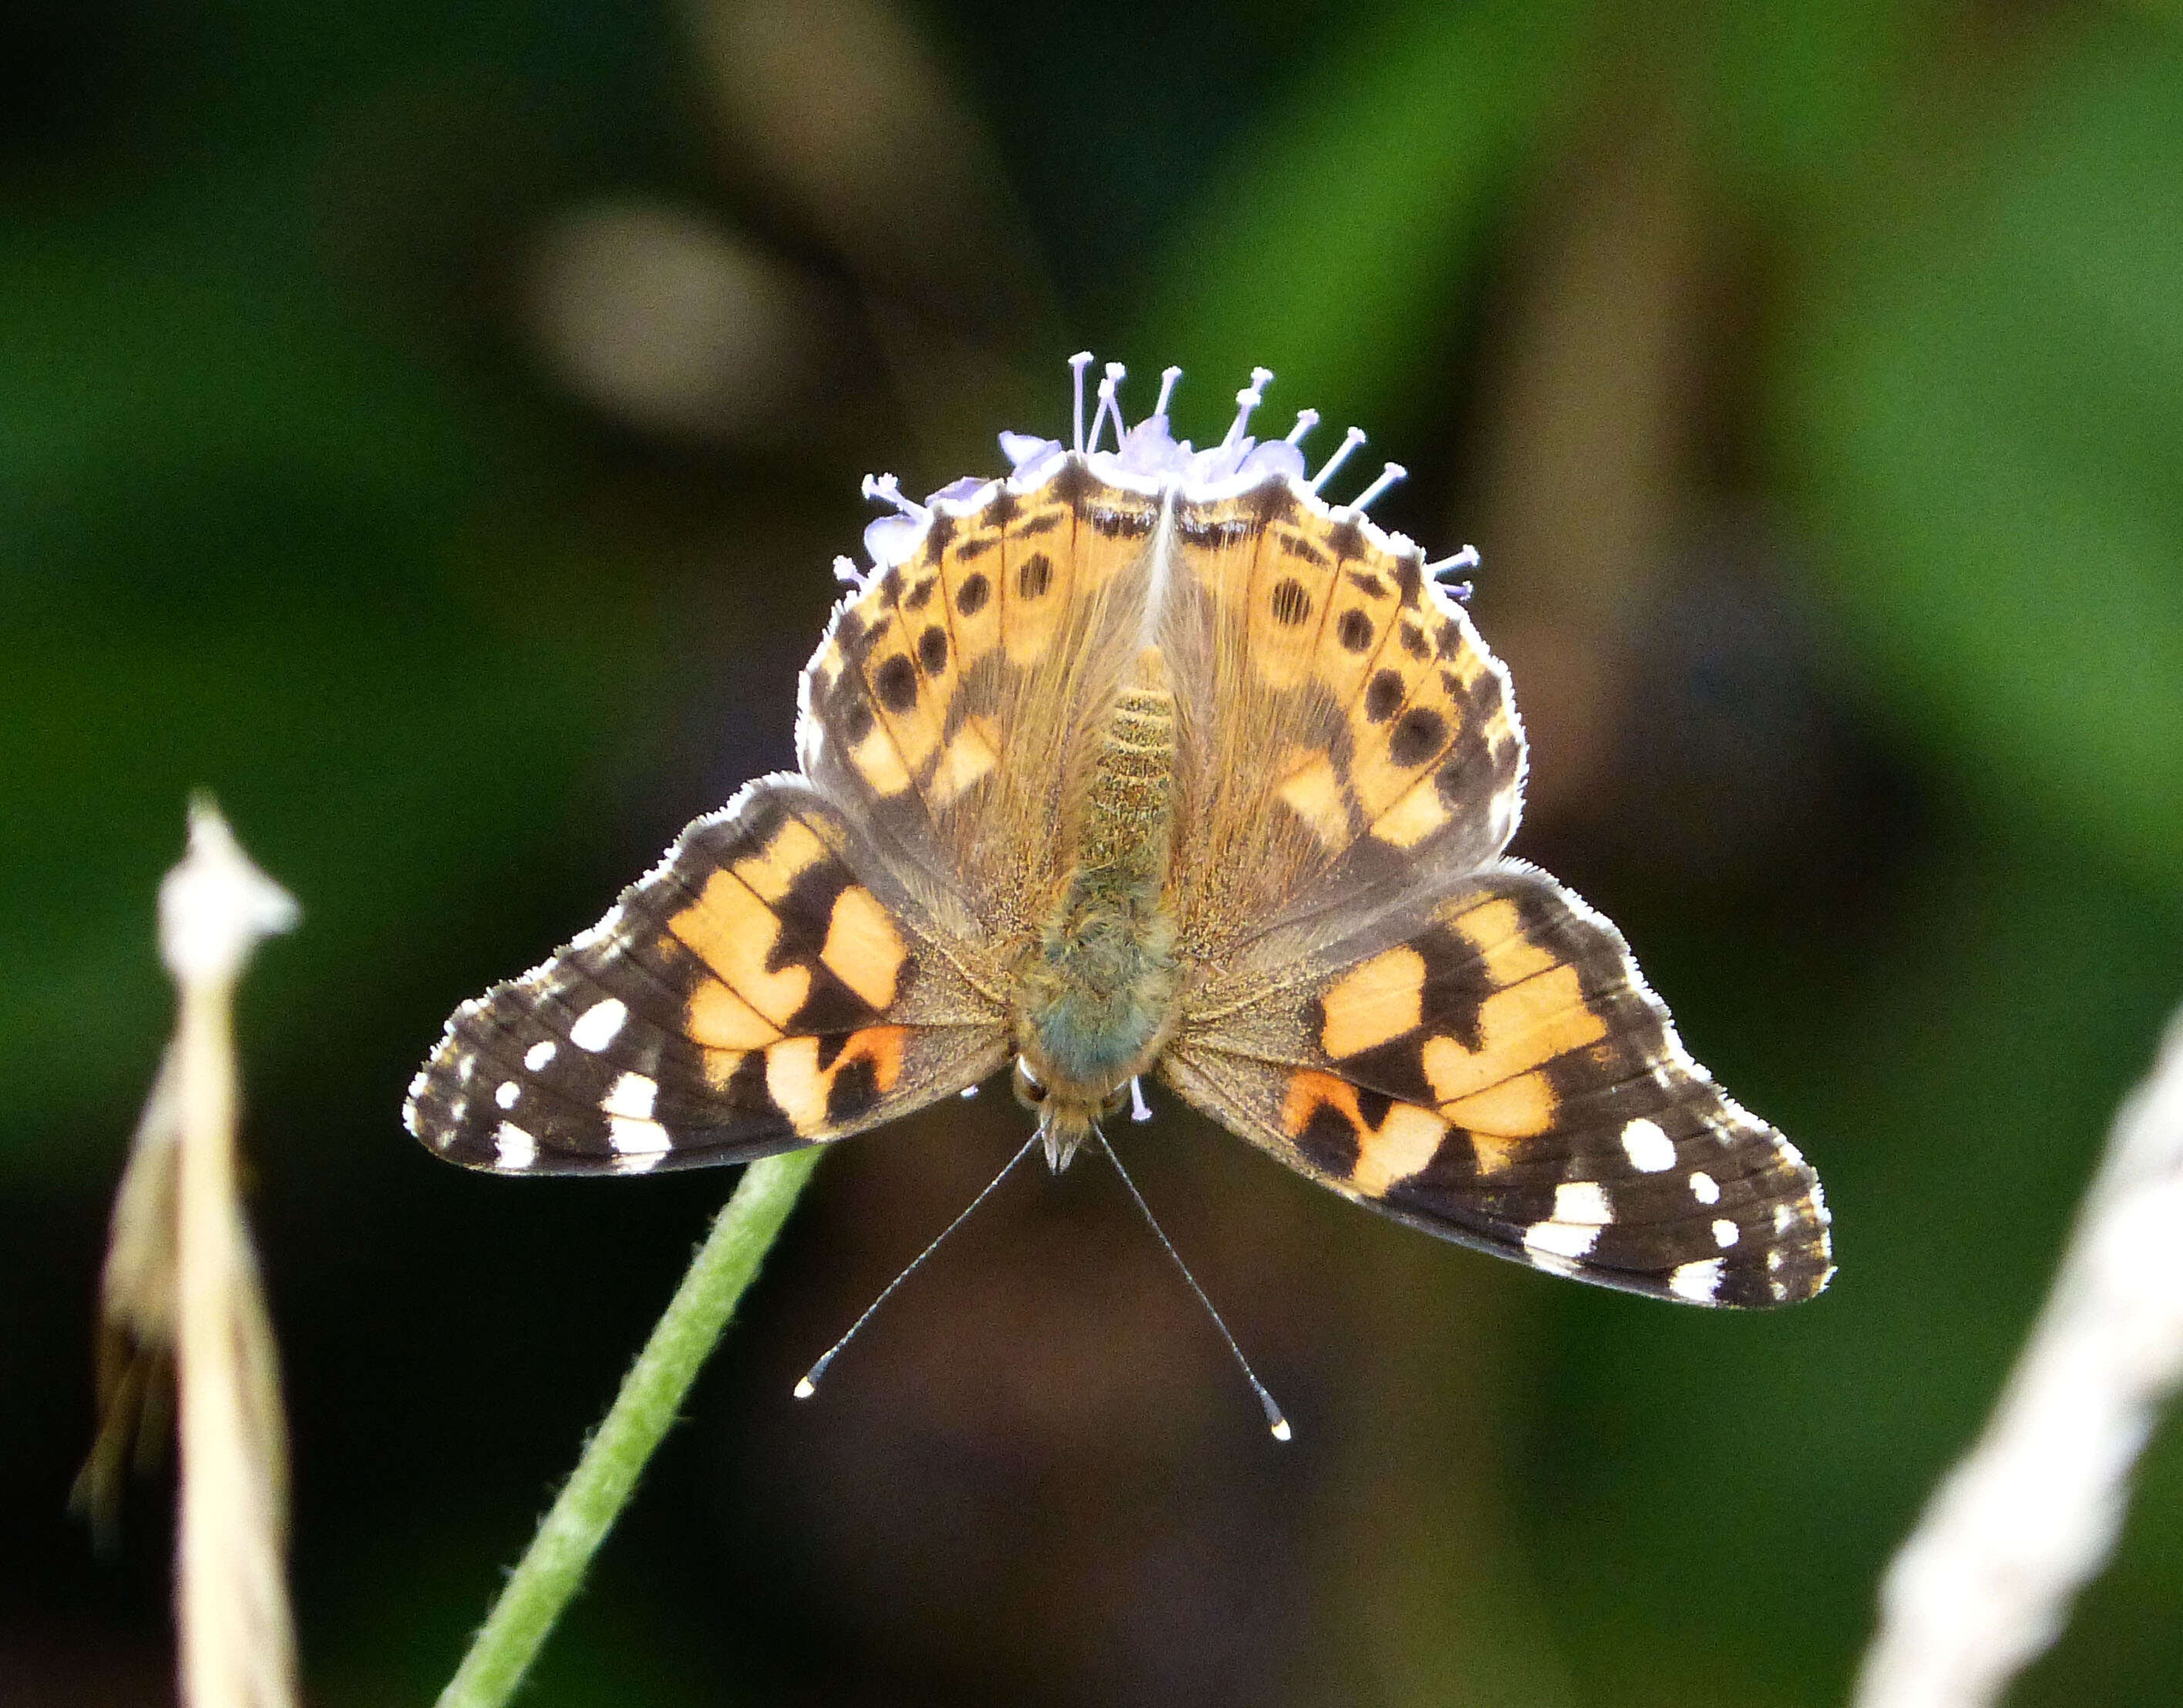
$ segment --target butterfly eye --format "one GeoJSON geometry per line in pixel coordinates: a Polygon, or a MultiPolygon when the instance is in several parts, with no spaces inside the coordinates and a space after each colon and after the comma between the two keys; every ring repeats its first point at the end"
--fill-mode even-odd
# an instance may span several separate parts
{"type": "Polygon", "coordinates": [[[1014,1074],[1014,1090],[1018,1101],[1026,1108],[1035,1110],[1043,1106],[1048,1095],[1047,1089],[1030,1072],[1020,1056],[1016,1061],[1014,1074]]]}

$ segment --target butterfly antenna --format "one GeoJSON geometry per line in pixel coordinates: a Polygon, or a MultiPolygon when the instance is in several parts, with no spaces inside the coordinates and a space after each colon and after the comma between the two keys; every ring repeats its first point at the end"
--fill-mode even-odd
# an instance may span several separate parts
{"type": "Polygon", "coordinates": [[[886,1286],[839,1339],[811,1367],[792,1390],[797,1399],[810,1399],[830,1363],[883,1304],[993,1192],[1041,1140],[1042,1132],[1036,1131],[975,1196],[919,1254],[886,1286]]]}
{"type": "Polygon", "coordinates": [[[1270,1393],[1252,1369],[1236,1339],[1162,1228],[1103,1131],[1094,1126],[1093,1132],[1102,1151],[1106,1155],[1151,1228],[1218,1329],[1263,1408],[1270,1431],[1276,1440],[1286,1442],[1291,1439],[1291,1428],[1270,1393]]]}

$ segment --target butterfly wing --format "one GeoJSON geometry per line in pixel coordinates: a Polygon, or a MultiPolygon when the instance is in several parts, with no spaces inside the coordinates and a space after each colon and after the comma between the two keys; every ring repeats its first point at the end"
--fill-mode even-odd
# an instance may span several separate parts
{"type": "Polygon", "coordinates": [[[1194,1006],[1160,1066],[1163,1076],[1190,1101],[1295,1168],[1350,1198],[1445,1238],[1611,1287],[1691,1302],[1761,1307],[1811,1297],[1831,1274],[1827,1214],[1815,1175],[1786,1138],[1728,1100],[1684,1049],[1614,926],[1543,872],[1501,861],[1437,897],[1377,919],[1248,995],[1194,1006]]]}
{"type": "Polygon", "coordinates": [[[877,846],[964,940],[1003,946],[1036,929],[1068,865],[1072,807],[1119,685],[1144,639],[1150,540],[1160,518],[1159,499],[1099,480],[1073,455],[1039,484],[994,483],[962,502],[941,502],[910,556],[843,602],[806,674],[798,752],[807,776],[869,829],[877,846]]]}
{"type": "Polygon", "coordinates": [[[1395,905],[1425,875],[1453,880],[1498,855],[1514,830],[1520,808],[1525,751],[1503,668],[1480,641],[1466,615],[1425,574],[1416,546],[1323,505],[1293,481],[1275,479],[1241,494],[1177,505],[1175,567],[1162,624],[1188,737],[1181,756],[1177,901],[1184,948],[1202,966],[1232,973],[1282,964],[1325,914],[1395,905]]]}
{"type": "Polygon", "coordinates": [[[1143,628],[1147,550],[1159,501],[1097,480],[1078,457],[1034,485],[992,482],[969,499],[942,502],[910,554],[842,600],[803,679],[797,746],[805,777],[764,779],[722,812],[697,821],[605,919],[540,968],[460,1008],[415,1084],[405,1113],[412,1132],[453,1161],[516,1173],[625,1172],[738,1162],[876,1126],[977,1082],[1007,1062],[1006,971],[1014,945],[1036,924],[1064,866],[1070,784],[1143,628]]]}
{"type": "Polygon", "coordinates": [[[626,1173],[750,1160],[868,1128],[975,1084],[1004,1063],[1008,1051],[997,1001],[966,977],[931,915],[839,812],[800,779],[769,778],[751,785],[723,811],[697,821],[602,921],[536,969],[461,1006],[412,1087],[404,1117],[411,1133],[450,1160],[485,1169],[542,1173],[626,1173]]]}

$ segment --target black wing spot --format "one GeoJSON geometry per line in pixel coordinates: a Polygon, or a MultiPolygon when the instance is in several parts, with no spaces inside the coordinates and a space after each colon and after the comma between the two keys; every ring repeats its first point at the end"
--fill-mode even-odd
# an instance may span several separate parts
{"type": "Polygon", "coordinates": [[[1374,676],[1366,693],[1365,708],[1368,719],[1375,724],[1386,722],[1399,707],[1407,696],[1402,674],[1393,669],[1383,669],[1374,676]]]}
{"type": "MultiPolygon", "coordinates": [[[[985,606],[992,589],[987,578],[981,571],[969,574],[958,591],[955,602],[958,612],[965,617],[972,616],[985,606]]],[[[969,546],[966,544],[961,555],[969,555],[969,546]]]]}
{"type": "Polygon", "coordinates": [[[915,671],[907,656],[895,653],[881,664],[874,679],[874,686],[882,703],[891,711],[898,714],[908,712],[916,705],[919,690],[915,671]]]}
{"type": "Polygon", "coordinates": [[[1275,535],[1280,549],[1288,555],[1303,558],[1315,566],[1324,568],[1332,560],[1308,540],[1297,534],[1284,531],[1275,535]]]}
{"type": "Polygon", "coordinates": [[[1327,545],[1338,558],[1357,558],[1364,556],[1368,543],[1360,522],[1354,516],[1336,524],[1327,535],[1327,545]]]}
{"type": "Polygon", "coordinates": [[[1294,626],[1305,621],[1312,613],[1313,602],[1308,591],[1298,580],[1290,578],[1277,583],[1271,596],[1271,608],[1275,619],[1286,626],[1294,626]]]}
{"type": "Polygon", "coordinates": [[[1254,516],[1259,526],[1263,527],[1292,518],[1299,507],[1288,481],[1275,475],[1243,495],[1241,502],[1254,516]]]}
{"type": "Polygon", "coordinates": [[[1360,1151],[1359,1135],[1347,1114],[1331,1102],[1319,1101],[1295,1140],[1299,1153],[1312,1165],[1336,1178],[1347,1178],[1353,1173],[1360,1151]]]}
{"type": "Polygon", "coordinates": [[[1065,458],[1060,469],[1053,478],[1051,491],[1059,500],[1080,513],[1086,508],[1092,496],[1102,489],[1102,483],[1092,473],[1085,459],[1080,455],[1065,458]]]}
{"type": "Polygon", "coordinates": [[[835,1072],[827,1093],[827,1116],[830,1124],[839,1124],[869,1109],[879,1099],[880,1095],[875,1063],[868,1056],[861,1056],[841,1065],[835,1072]]]}
{"type": "Polygon", "coordinates": [[[948,658],[948,642],[946,630],[936,625],[926,629],[920,636],[919,645],[919,660],[927,675],[937,675],[946,668],[948,658]]]}
{"type": "Polygon", "coordinates": [[[844,696],[840,714],[843,734],[852,746],[860,744],[873,729],[875,719],[869,702],[860,691],[844,696]]]}
{"type": "Polygon", "coordinates": [[[1489,757],[1474,746],[1467,746],[1453,754],[1436,773],[1436,789],[1443,804],[1453,809],[1461,809],[1482,801],[1490,796],[1496,782],[1489,757]]]}
{"type": "Polygon", "coordinates": [[[1353,652],[1362,652],[1369,647],[1375,635],[1375,627],[1362,610],[1353,608],[1344,613],[1337,625],[1337,638],[1345,648],[1353,652]]]}
{"type": "Polygon", "coordinates": [[[1027,600],[1041,596],[1048,591],[1053,580],[1053,563],[1043,552],[1036,552],[1025,558],[1019,568],[1017,578],[1019,595],[1027,600]]]}
{"type": "Polygon", "coordinates": [[[1448,732],[1445,718],[1431,707],[1414,707],[1400,719],[1391,739],[1390,757],[1397,765],[1407,768],[1419,765],[1440,751],[1448,732]]]}

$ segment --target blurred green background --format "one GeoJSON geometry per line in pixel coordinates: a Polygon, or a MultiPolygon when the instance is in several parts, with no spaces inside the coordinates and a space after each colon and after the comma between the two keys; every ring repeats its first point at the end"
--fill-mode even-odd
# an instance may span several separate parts
{"type": "MultiPolygon", "coordinates": [[[[0,19],[0,1699],[30,1705],[165,1700],[169,1485],[142,1489],[117,1556],[101,1560],[62,1506],[91,1429],[91,1318],[108,1199],[169,1021],[152,902],[200,784],[306,911],[246,989],[249,1150],[296,1439],[296,1580],[309,1700],[332,1708],[430,1700],[731,1180],[507,1183],[440,1165],[399,1130],[402,1090],[450,1006],[587,924],[687,819],[790,756],[794,686],[866,515],[857,477],[888,469],[914,492],[997,467],[996,429],[1060,430],[1069,350],[1130,362],[1132,407],[1179,361],[1180,430],[1216,434],[1249,364],[1411,469],[1377,513],[1440,551],[1479,543],[1478,620],[1512,665],[1534,741],[1532,809],[1518,842],[1621,921],[1700,1057],[1801,1144],[1827,1181],[1842,1271],[1824,1300],[1785,1316],[1727,1319],[1585,1289],[1441,1245],[1317,1194],[1175,1106],[1127,1140],[1141,1182],[1297,1427],[1275,1450],[1206,1324],[1102,1171],[1014,1182],[841,1361],[820,1403],[792,1406],[794,1377],[1020,1140],[1006,1097],[946,1107],[831,1157],[530,1689],[537,1704],[1822,1704],[1843,1700],[1887,1554],[1982,1416],[2034,1309],[2114,1106],[2183,990],[2183,15],[2174,5],[1947,0],[1497,1],[1403,7],[692,0],[688,5],[16,0],[0,19]]],[[[2117,1560],[2014,1701],[2161,1704],[2183,1695],[2183,1439],[2155,1440],[2117,1560]]]]}

